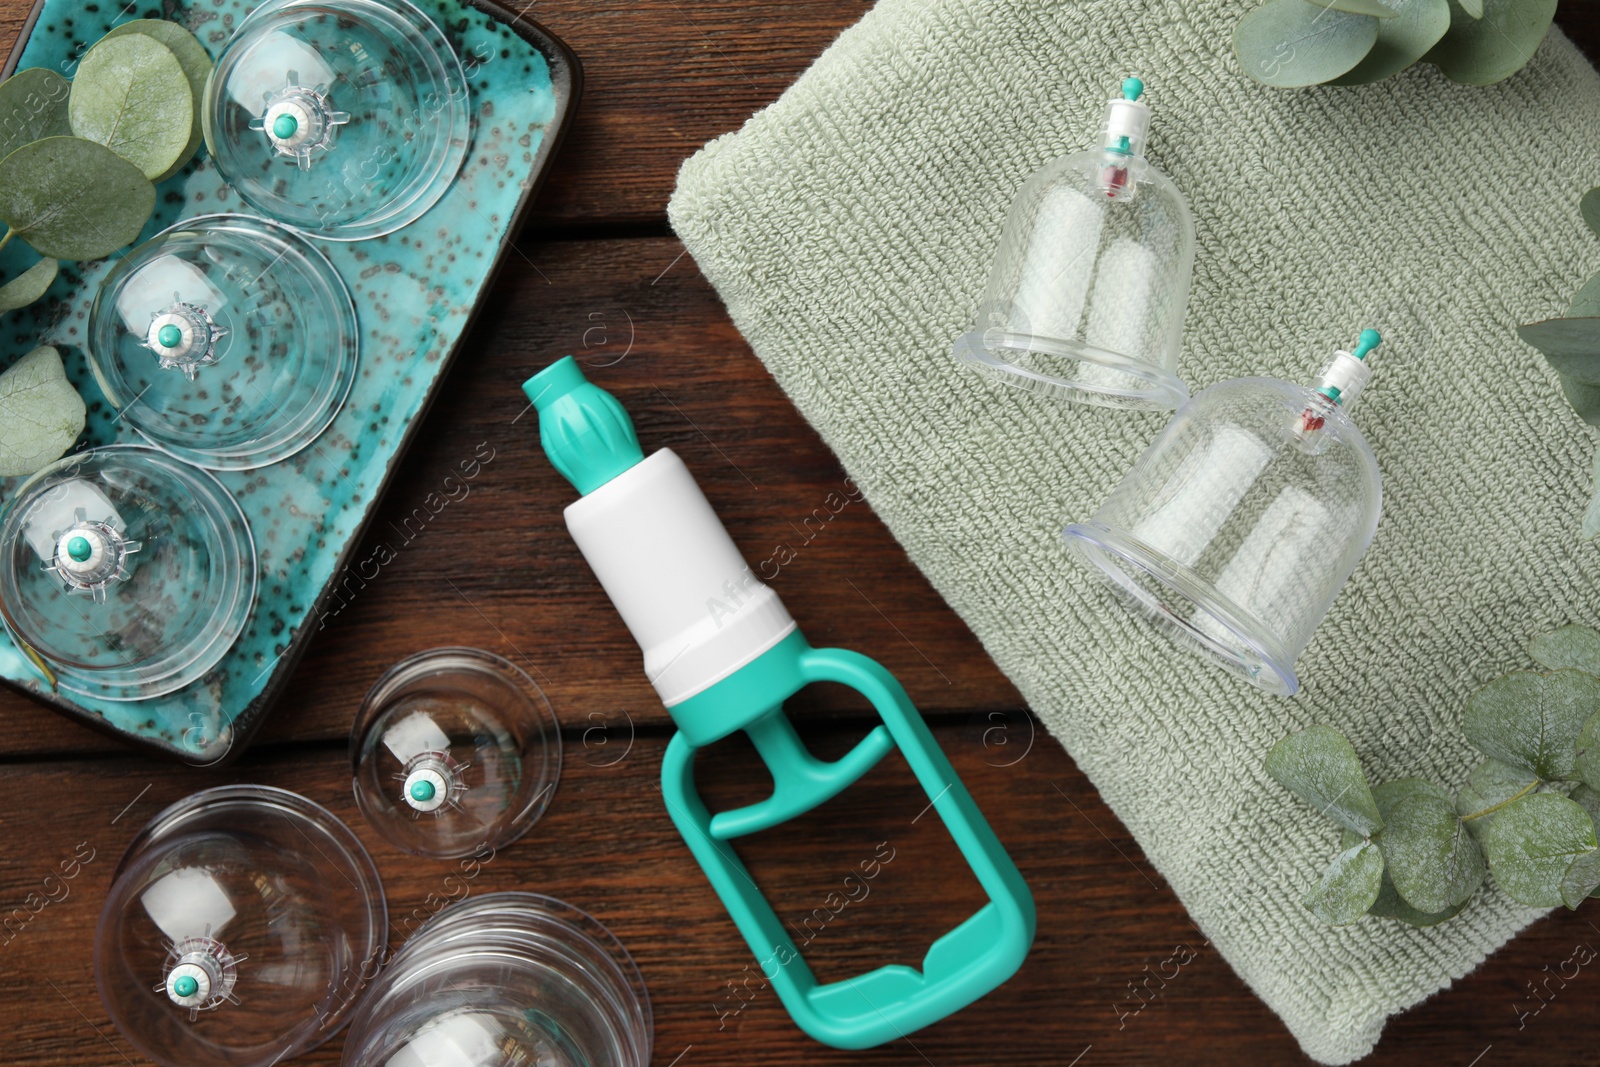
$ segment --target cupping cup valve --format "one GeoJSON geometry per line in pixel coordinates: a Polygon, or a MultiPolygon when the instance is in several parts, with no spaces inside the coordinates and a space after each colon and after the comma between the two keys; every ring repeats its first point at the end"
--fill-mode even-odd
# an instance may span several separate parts
{"type": "Polygon", "coordinates": [[[1337,351],[1315,388],[1267,378],[1239,378],[1208,388],[1183,406],[1089,522],[1067,526],[1066,541],[1130,606],[1168,630],[1181,644],[1271,692],[1290,696],[1300,688],[1294,664],[1374,537],[1382,508],[1381,476],[1372,449],[1348,415],[1372,372],[1365,358],[1381,341],[1376,331],[1366,329],[1354,351],[1337,351]]]}
{"type": "Polygon", "coordinates": [[[204,140],[220,172],[253,208],[295,228],[331,240],[360,240],[390,233],[421,217],[444,193],[464,162],[470,134],[468,87],[460,61],[437,25],[406,0],[268,0],[242,21],[211,74],[202,111],[204,140]]]}
{"type": "Polygon", "coordinates": [[[172,805],[151,821],[131,844],[118,867],[97,925],[94,970],[101,998],[114,1024],[141,1053],[165,1067],[266,1067],[285,1062],[336,1034],[382,960],[389,928],[379,875],[358,840],[338,818],[300,795],[272,787],[244,785],[210,788],[172,805]]]}
{"type": "Polygon", "coordinates": [[[896,679],[875,662],[852,651],[811,648],[773,590],[756,581],[683,462],[668,448],[644,457],[627,413],[612,396],[587,381],[569,356],[524,383],[524,390],[539,412],[540,439],[551,462],[583,496],[564,511],[571,534],[643,650],[645,669],[678,727],[664,758],[661,783],[671,817],[794,1019],[812,1038],[840,1048],[870,1048],[930,1024],[995,989],[1020,967],[1034,935],[1035,913],[1030,891],[896,679]],[[840,794],[897,745],[989,897],[989,903],[931,945],[920,970],[895,964],[840,982],[820,985],[777,916],[726,842],[776,826],[840,794]],[[812,757],[783,711],[782,702],[810,683],[841,682],[867,696],[882,720],[854,750],[831,764],[812,757]],[[775,778],[771,797],[738,810],[710,814],[692,781],[695,751],[743,729],[775,778]],[[737,594],[735,615],[707,611],[707,603],[724,603],[731,587],[737,594]]]}
{"type": "Polygon", "coordinates": [[[1195,229],[1190,210],[1173,183],[1143,156],[1151,115],[1140,79],[1128,78],[1121,95],[1107,103],[1100,146],[1065,156],[1041,168],[1017,193],[1004,226],[976,327],[955,342],[954,355],[998,382],[1061,399],[1114,408],[1172,410],[1188,396],[1176,372],[1195,250],[1195,229]]]}

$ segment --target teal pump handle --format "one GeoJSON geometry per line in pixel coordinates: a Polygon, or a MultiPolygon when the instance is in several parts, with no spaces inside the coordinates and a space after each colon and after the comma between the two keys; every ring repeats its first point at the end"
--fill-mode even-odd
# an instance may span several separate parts
{"type": "Polygon", "coordinates": [[[538,410],[542,442],[554,465],[584,495],[565,510],[568,528],[644,652],[646,671],[679,729],[663,757],[662,788],[670,815],[792,1017],[811,1037],[839,1048],[867,1048],[895,1039],[943,1017],[990,992],[1018,970],[1036,930],[1034,902],[1025,883],[898,681],[877,662],[848,650],[812,648],[773,592],[754,578],[682,461],[665,448],[644,458],[627,414],[613,397],[588,382],[569,356],[529,380],[523,388],[538,410]],[[898,747],[990,901],[927,949],[920,968],[893,965],[828,985],[820,985],[788,933],[731,848],[733,839],[780,825],[841,793],[898,747]],[[841,683],[867,696],[881,720],[851,752],[832,762],[813,757],[783,711],[783,702],[806,686],[821,681],[841,683]],[[693,782],[694,752],[742,729],[775,780],[772,795],[760,802],[714,814],[708,811],[693,782]]]}

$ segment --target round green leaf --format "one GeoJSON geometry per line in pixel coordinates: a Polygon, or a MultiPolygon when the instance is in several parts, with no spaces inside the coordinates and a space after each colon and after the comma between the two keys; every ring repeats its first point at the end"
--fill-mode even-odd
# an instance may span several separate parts
{"type": "MultiPolygon", "coordinates": [[[[1588,280],[1575,295],[1569,306],[1566,317],[1571,318],[1593,317],[1600,316],[1600,272],[1588,280]]],[[[1590,192],[1600,192],[1599,188],[1590,192]]]]}
{"type": "MultiPolygon", "coordinates": [[[[1600,448],[1597,448],[1592,466],[1590,483],[1592,490],[1592,495],[1583,518],[1581,532],[1586,539],[1592,539],[1600,535],[1600,448]]],[[[1592,389],[1592,387],[1582,387],[1587,391],[1593,391],[1600,400],[1600,389],[1592,389]]]]}
{"type": "Polygon", "coordinates": [[[193,157],[203,139],[200,112],[207,80],[213,65],[212,59],[200,41],[180,24],[162,19],[138,19],[119,25],[106,34],[106,39],[129,34],[140,34],[151,38],[171,50],[181,66],[190,86],[194,105],[191,109],[192,122],[188,140],[178,160],[165,172],[153,179],[158,182],[172,175],[193,157]]]}
{"type": "Polygon", "coordinates": [[[1525,769],[1494,759],[1487,759],[1472,771],[1455,800],[1455,809],[1471,833],[1479,838],[1501,808],[1513,798],[1530,793],[1539,781],[1538,777],[1525,769]]]}
{"type": "Polygon", "coordinates": [[[1483,17],[1484,10],[1483,5],[1484,0],[1458,0],[1460,6],[1465,13],[1470,17],[1474,19],[1479,19],[1483,17]]]}
{"type": "Polygon", "coordinates": [[[71,132],[67,112],[70,83],[59,74],[46,68],[31,68],[19,72],[0,84],[0,160],[22,145],[49,136],[65,135],[71,132]]]}
{"type": "Polygon", "coordinates": [[[1382,854],[1371,842],[1363,841],[1338,855],[1316,885],[1308,893],[1302,903],[1321,920],[1332,925],[1346,925],[1356,921],[1365,914],[1377,898],[1384,866],[1382,854]]]}
{"type": "Polygon", "coordinates": [[[43,255],[65,260],[84,260],[102,257],[134,241],[152,213],[156,190],[139,169],[100,144],[75,137],[50,137],[23,146],[0,162],[0,219],[43,255]]]}
{"type": "MultiPolygon", "coordinates": [[[[1600,792],[1585,785],[1580,785],[1573,792],[1570,798],[1586,810],[1595,826],[1597,835],[1600,835],[1600,792]]],[[[1600,886],[1590,890],[1589,896],[1593,898],[1600,897],[1600,886]]],[[[1568,878],[1572,877],[1573,872],[1570,868],[1568,878]]],[[[1573,862],[1575,867],[1583,860],[1573,862]]]]}
{"type": "Polygon", "coordinates": [[[1600,186],[1596,186],[1585,193],[1580,201],[1580,212],[1586,223],[1594,234],[1600,235],[1600,186]]]}
{"type": "Polygon", "coordinates": [[[1383,19],[1391,19],[1396,17],[1398,13],[1393,5],[1377,0],[1306,0],[1318,7],[1323,7],[1346,13],[1368,15],[1383,19]]]}
{"type": "Polygon", "coordinates": [[[1523,341],[1538,349],[1558,372],[1584,384],[1600,386],[1600,317],[1585,316],[1552,319],[1518,326],[1516,331],[1523,341]]]}
{"type": "Polygon", "coordinates": [[[69,116],[74,134],[102,144],[137,166],[149,178],[161,177],[180,159],[188,143],[196,109],[195,98],[181,63],[171,49],[146,34],[132,34],[103,39],[87,52],[78,66],[69,100],[69,116]]]}
{"type": "Polygon", "coordinates": [[[1441,790],[1437,792],[1411,792],[1385,812],[1385,826],[1377,842],[1383,854],[1386,870],[1403,900],[1421,913],[1436,913],[1468,901],[1483,880],[1486,865],[1479,847],[1441,790]]]}
{"type": "Polygon", "coordinates": [[[1419,796],[1431,798],[1449,803],[1450,799],[1448,791],[1438,784],[1423,779],[1409,778],[1384,783],[1371,789],[1380,814],[1386,825],[1391,811],[1402,802],[1419,796]]]}
{"type": "Polygon", "coordinates": [[[1484,754],[1528,770],[1547,781],[1570,779],[1574,775],[1577,739],[1586,721],[1600,706],[1600,678],[1575,670],[1563,670],[1545,674],[1525,672],[1510,673],[1482,688],[1469,699],[1463,722],[1463,733],[1484,754]]]}
{"type": "Polygon", "coordinates": [[[86,408],[83,401],[66,377],[59,353],[53,347],[41,346],[25,355],[0,376],[0,477],[30,475],[63,454],[73,443],[84,428],[86,408]]]}
{"type": "Polygon", "coordinates": [[[1531,59],[1551,26],[1558,0],[1482,0],[1481,17],[1473,17],[1452,0],[1452,17],[1450,29],[1425,59],[1434,64],[1451,80],[1470,85],[1485,85],[1500,81],[1517,72],[1531,59]]]}
{"type": "Polygon", "coordinates": [[[1440,41],[1450,26],[1449,0],[1394,0],[1395,17],[1379,21],[1375,43],[1363,59],[1352,70],[1329,82],[1335,85],[1353,85],[1370,83],[1389,77],[1417,62],[1440,41]]]}
{"type": "Polygon", "coordinates": [[[57,276],[58,261],[46,257],[0,287],[0,313],[11,311],[31,304],[42,297],[57,276]]]}
{"type": "Polygon", "coordinates": [[[1268,754],[1264,768],[1271,777],[1303,800],[1340,825],[1368,836],[1382,827],[1382,819],[1355,752],[1341,733],[1330,726],[1316,725],[1283,738],[1268,754]]]}
{"type": "Polygon", "coordinates": [[[1586,721],[1578,736],[1575,773],[1590,789],[1600,789],[1600,711],[1586,721]]]}
{"type": "Polygon", "coordinates": [[[1597,849],[1596,831],[1590,816],[1579,804],[1557,793],[1535,793],[1514,802],[1502,810],[1483,834],[1482,847],[1499,886],[1515,901],[1533,907],[1554,907],[1564,902],[1560,886],[1575,860],[1597,849]]]}
{"type": "Polygon", "coordinates": [[[1322,83],[1350,71],[1369,53],[1377,37],[1379,20],[1371,15],[1352,14],[1301,0],[1271,0],[1243,16],[1234,33],[1234,50],[1245,72],[1258,81],[1275,87],[1294,87],[1322,83]]]}
{"type": "Polygon", "coordinates": [[[1535,638],[1529,643],[1529,653],[1537,663],[1549,670],[1573,669],[1600,676],[1600,631],[1583,625],[1571,624],[1535,638]]]}

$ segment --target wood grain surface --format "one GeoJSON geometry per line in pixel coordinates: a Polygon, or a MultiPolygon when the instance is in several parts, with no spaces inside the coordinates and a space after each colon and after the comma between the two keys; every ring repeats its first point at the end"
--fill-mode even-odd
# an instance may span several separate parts
{"type": "MultiPolygon", "coordinates": [[[[578,121],[529,225],[368,536],[395,548],[395,559],[326,620],[287,695],[250,752],[226,771],[181,768],[128,754],[113,742],[0,690],[0,777],[13,801],[0,816],[0,915],[17,909],[81,845],[95,852],[64,896],[0,937],[0,1017],[8,1031],[0,1062],[55,1067],[143,1063],[100,1007],[91,972],[94,924],[122,848],[157,810],[197,789],[228,781],[290,787],[333,809],[366,841],[385,879],[393,939],[437,906],[452,866],[400,855],[361,822],[350,795],[346,734],[364,691],[392,661],[428,646],[474,644],[523,663],[545,689],[565,726],[565,773],[549,813],[528,837],[499,853],[467,890],[527,889],[560,896],[598,915],[635,953],[654,997],[657,1065],[1307,1064],[1283,1026],[1233,974],[1062,749],[1039,729],[967,629],[911,565],[741,340],[710,288],[666,229],[664,207],[681,159],[776,97],[867,4],[859,0],[808,0],[787,6],[734,0],[537,0],[524,8],[578,51],[587,75],[578,121]],[[566,536],[559,513],[573,494],[545,462],[517,386],[532,370],[569,351],[629,408],[646,449],[670,445],[686,459],[750,561],[784,558],[773,583],[813,641],[860,649],[899,675],[1028,879],[1039,903],[1039,938],[1020,974],[981,1003],[906,1040],[869,1052],[832,1051],[801,1036],[769,990],[747,980],[751,960],[664,813],[656,781],[669,722],[639,670],[638,652],[566,536]],[[456,464],[483,446],[494,455],[470,491],[409,538],[405,520],[456,464]],[[513,528],[524,558],[486,570],[470,545],[513,528]]],[[[869,896],[831,922],[808,953],[824,979],[920,957],[923,946],[973,908],[978,891],[903,765],[893,758],[846,796],[740,849],[782,916],[803,916],[882,841],[895,851],[869,896]]],[[[1547,917],[1452,989],[1393,1021],[1370,1064],[1599,1064],[1600,973],[1550,980],[1579,946],[1600,945],[1595,911],[1547,917]]],[[[869,727],[861,703],[825,686],[794,701],[794,716],[819,754],[839,753],[869,727]]],[[[707,753],[699,777],[713,807],[754,800],[770,782],[732,747],[707,753]]],[[[1566,0],[1559,21],[1593,55],[1600,50],[1600,2],[1566,0]]],[[[0,0],[0,40],[10,47],[27,13],[27,0],[0,0]]],[[[338,1063],[339,1038],[296,1063],[338,1063]]]]}

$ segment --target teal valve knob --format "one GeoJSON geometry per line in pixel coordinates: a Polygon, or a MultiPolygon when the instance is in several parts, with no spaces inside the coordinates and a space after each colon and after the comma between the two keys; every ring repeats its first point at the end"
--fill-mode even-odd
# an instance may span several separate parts
{"type": "Polygon", "coordinates": [[[1136,76],[1129,76],[1122,84],[1122,91],[1125,99],[1131,101],[1138,101],[1144,92],[1144,82],[1136,76]]]}
{"type": "Polygon", "coordinates": [[[194,996],[198,991],[198,981],[191,976],[183,975],[173,980],[173,991],[178,997],[187,998],[194,996]]]}
{"type": "Polygon", "coordinates": [[[1351,354],[1356,359],[1362,359],[1380,344],[1382,340],[1381,336],[1377,330],[1369,328],[1363,330],[1358,339],[1358,344],[1351,354]]]}
{"type": "Polygon", "coordinates": [[[580,494],[587,495],[641,462],[644,457],[628,414],[613,396],[588,381],[574,359],[567,355],[525,382],[522,389],[539,414],[539,430],[542,445],[550,461],[580,494]]]}

